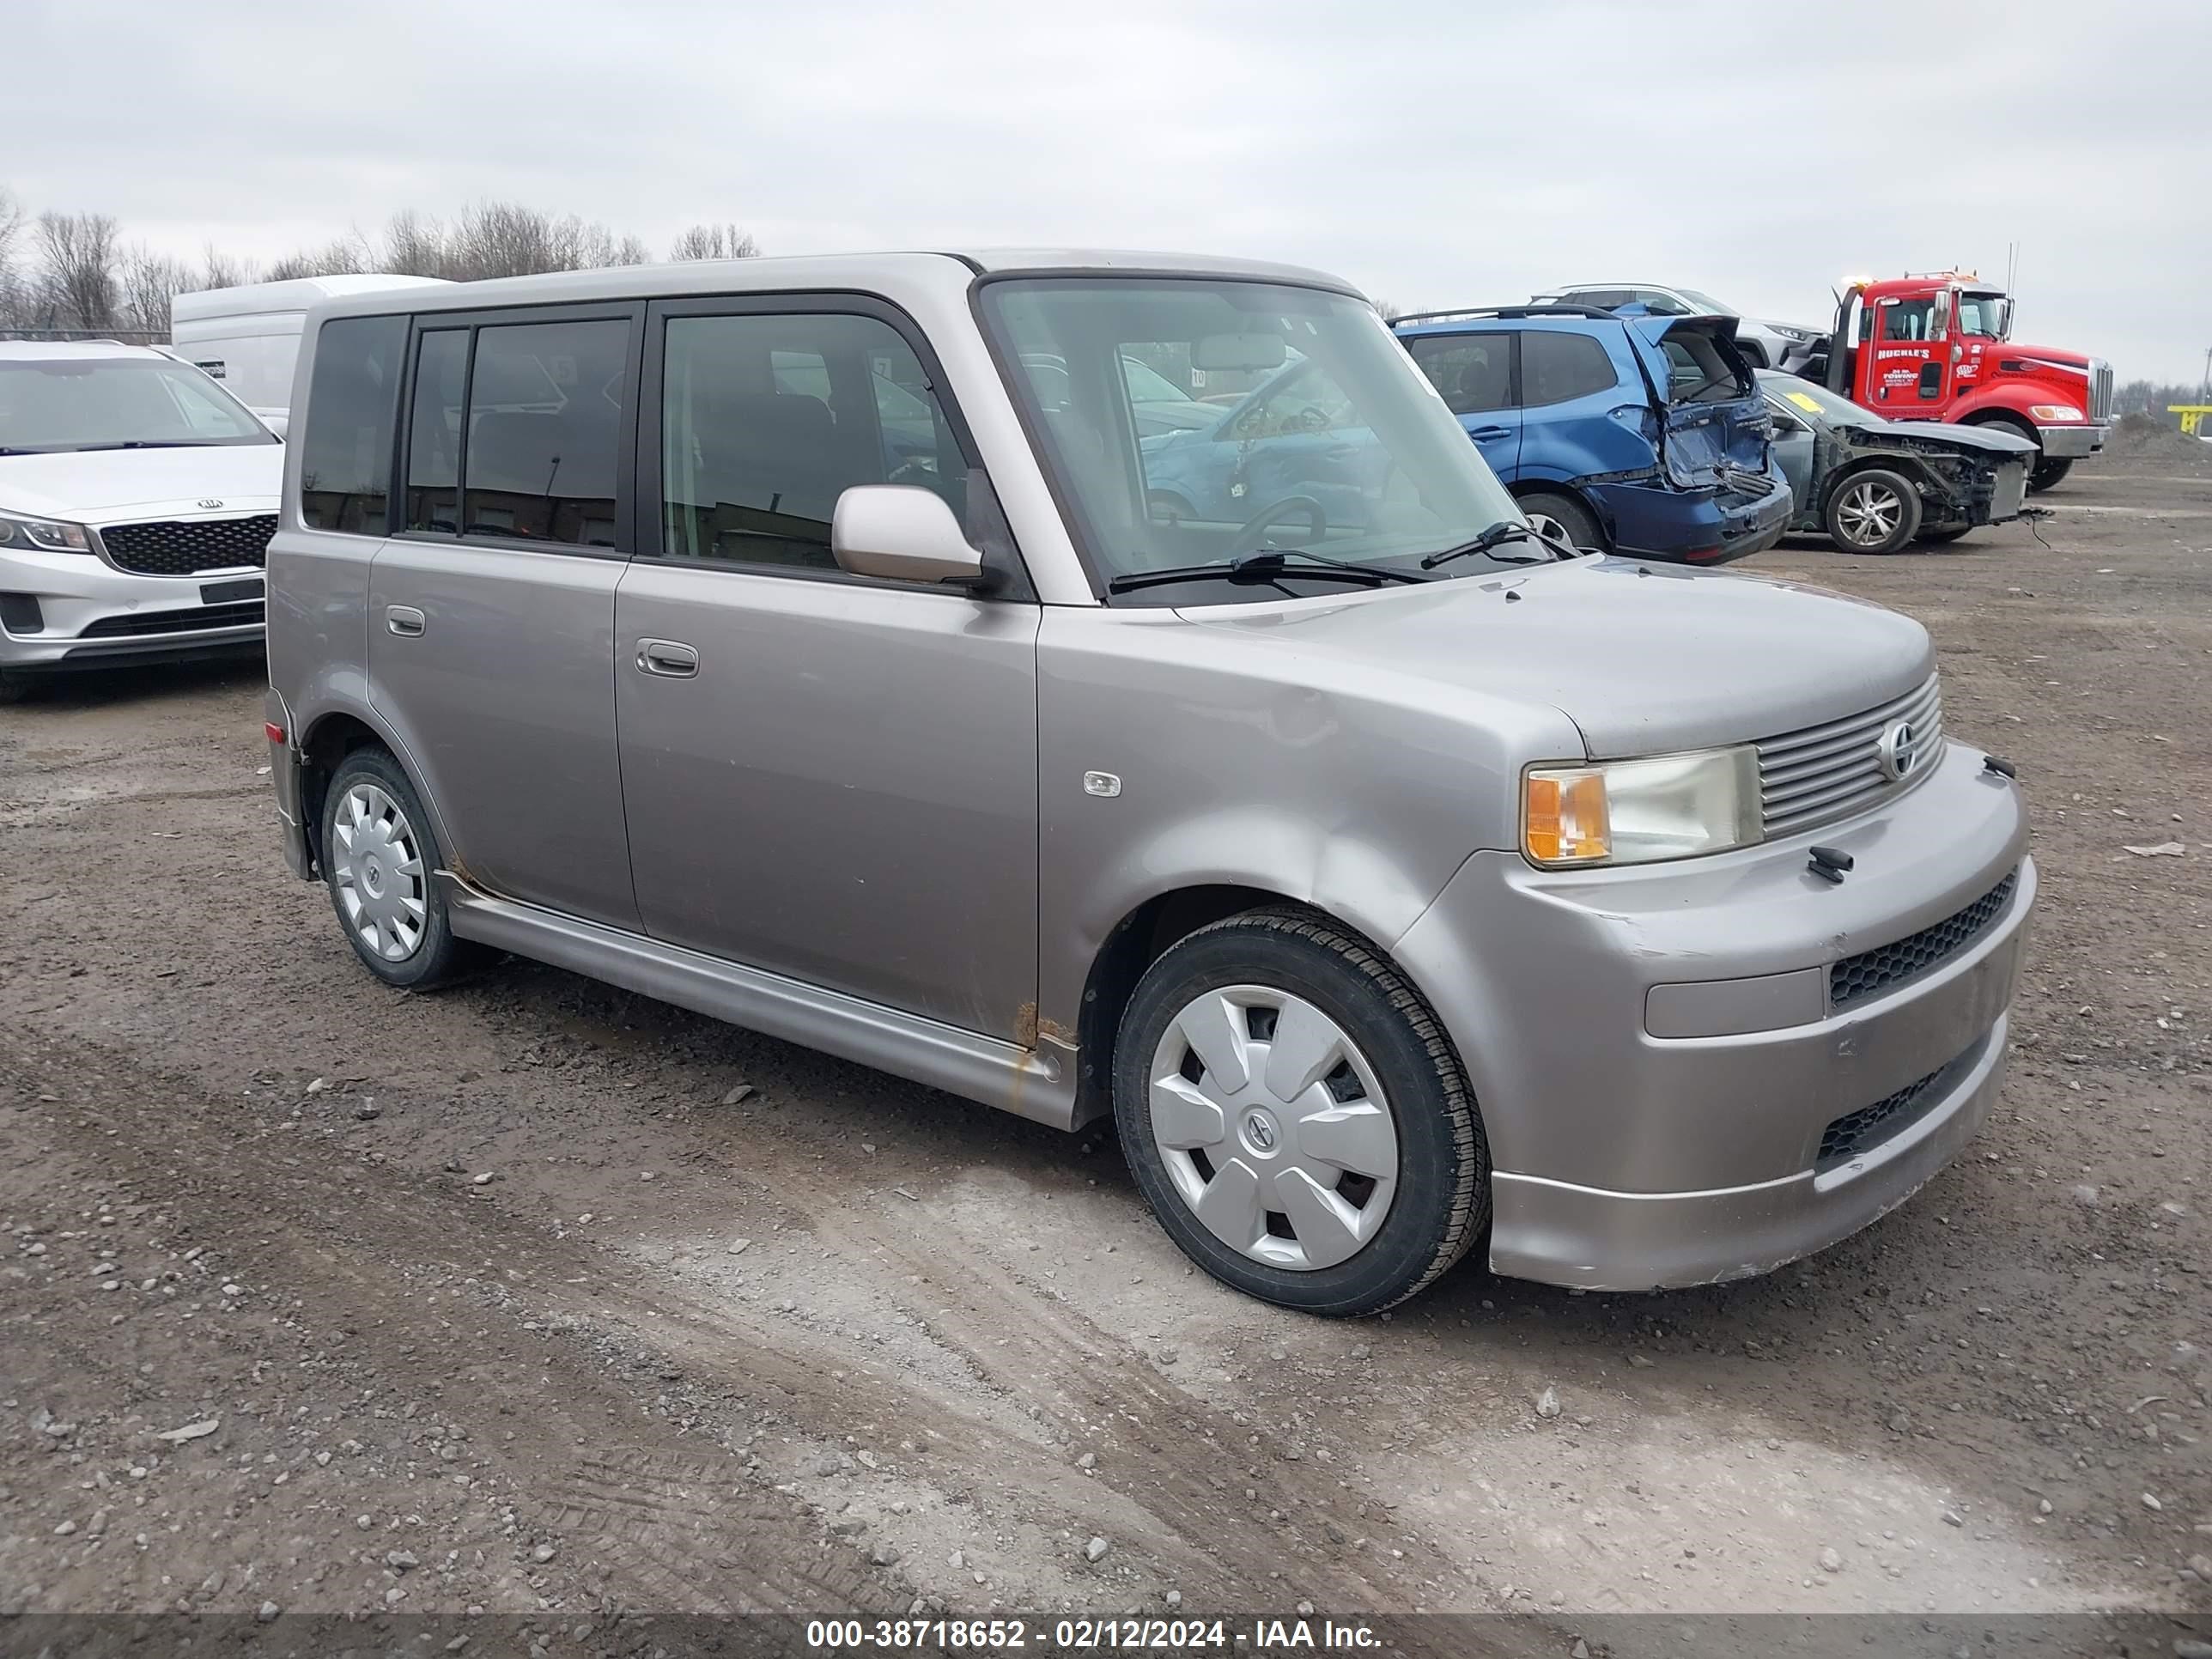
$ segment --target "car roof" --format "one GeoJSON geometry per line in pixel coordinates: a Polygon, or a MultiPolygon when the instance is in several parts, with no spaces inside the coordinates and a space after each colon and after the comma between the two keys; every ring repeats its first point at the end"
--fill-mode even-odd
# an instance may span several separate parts
{"type": "Polygon", "coordinates": [[[0,341],[0,361],[28,362],[50,362],[109,359],[176,361],[163,351],[112,340],[84,341],[0,341]]]}
{"type": "Polygon", "coordinates": [[[1183,253],[1061,248],[997,248],[771,257],[600,268],[333,298],[315,308],[322,315],[423,313],[603,300],[651,298],[807,289],[872,289],[890,283],[963,290],[979,276],[1032,273],[1042,275],[1146,274],[1237,278],[1326,289],[1358,298],[1358,290],[1330,273],[1297,265],[1183,253]]]}

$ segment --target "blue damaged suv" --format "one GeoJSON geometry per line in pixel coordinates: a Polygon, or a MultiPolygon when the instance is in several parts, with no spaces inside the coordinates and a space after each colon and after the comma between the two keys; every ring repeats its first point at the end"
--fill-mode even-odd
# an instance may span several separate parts
{"type": "Polygon", "coordinates": [[[1791,492],[1772,453],[1770,421],[1749,365],[1734,346],[1735,318],[1651,316],[1633,307],[1613,312],[1574,305],[1537,305],[1419,314],[1397,319],[1395,333],[1531,520],[1549,520],[1575,544],[1638,557],[1715,565],[1758,552],[1778,541],[1791,517],[1791,492]]]}

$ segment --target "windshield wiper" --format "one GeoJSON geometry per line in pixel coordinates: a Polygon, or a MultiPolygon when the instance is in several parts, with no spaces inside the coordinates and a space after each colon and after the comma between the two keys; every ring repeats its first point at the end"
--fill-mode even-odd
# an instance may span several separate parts
{"type": "Polygon", "coordinates": [[[1509,541],[1529,541],[1544,549],[1553,560],[1575,556],[1574,551],[1563,550],[1525,521],[1513,520],[1498,521],[1467,543],[1424,556],[1419,562],[1423,569],[1430,569],[1461,557],[1490,553],[1500,563],[1530,563],[1545,562],[1533,556],[1497,556],[1492,550],[1509,541]]]}
{"type": "Polygon", "coordinates": [[[74,453],[88,453],[120,450],[204,447],[204,441],[171,441],[129,440],[105,443],[76,446],[74,453]]]}
{"type": "Polygon", "coordinates": [[[1370,586],[1425,581],[1431,579],[1409,570],[1329,559],[1310,554],[1291,554],[1277,550],[1265,550],[1216,563],[1131,572],[1110,579],[1107,586],[1109,593],[1119,593],[1156,586],[1203,580],[1268,583],[1289,576],[1347,580],[1370,586]]]}

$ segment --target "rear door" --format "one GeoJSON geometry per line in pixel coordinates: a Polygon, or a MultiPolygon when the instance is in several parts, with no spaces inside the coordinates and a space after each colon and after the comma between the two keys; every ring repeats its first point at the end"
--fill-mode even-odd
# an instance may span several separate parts
{"type": "Polygon", "coordinates": [[[1731,474],[1765,474],[1769,469],[1771,422],[1751,369],[1732,343],[1736,319],[1730,318],[1639,319],[1631,325],[1631,335],[1663,402],[1664,459],[1668,477],[1680,488],[1705,488],[1729,482],[1731,474]]]}
{"type": "Polygon", "coordinates": [[[1522,417],[1515,392],[1518,335],[1504,329],[1468,333],[1422,334],[1407,337],[1403,342],[1417,366],[1443,397],[1500,480],[1510,483],[1518,474],[1523,432],[1522,417]]]}
{"type": "Polygon", "coordinates": [[[418,317],[404,385],[404,495],[392,536],[380,546],[369,576],[369,700],[398,737],[416,779],[434,801],[447,831],[449,862],[469,879],[500,894],[616,926],[635,927],[614,731],[614,598],[629,544],[629,501],[623,477],[631,455],[641,307],[622,304],[418,317]]]}
{"type": "Polygon", "coordinates": [[[1036,998],[1038,847],[1036,643],[1040,614],[1034,603],[848,575],[830,556],[830,519],[846,487],[890,483],[930,488],[963,511],[972,453],[917,329],[891,307],[860,295],[769,295],[654,304],[648,317],[638,477],[641,546],[615,601],[621,787],[642,925],[655,938],[964,1029],[1026,1044],[1036,998]],[[905,403],[880,395],[886,380],[921,400],[930,423],[926,453],[905,403]]]}

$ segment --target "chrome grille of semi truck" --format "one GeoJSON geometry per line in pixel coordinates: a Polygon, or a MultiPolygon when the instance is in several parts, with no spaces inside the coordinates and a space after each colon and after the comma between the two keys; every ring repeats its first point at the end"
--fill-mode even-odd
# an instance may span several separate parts
{"type": "Polygon", "coordinates": [[[1938,763],[1943,742],[1939,678],[1932,675],[1916,690],[1856,715],[1761,741],[1758,744],[1765,832],[1769,839],[1802,831],[1852,813],[1909,786],[1938,763]],[[1892,779],[1884,770],[1879,750],[1884,731],[1899,720],[1910,723],[1914,763],[1902,781],[1892,779]]]}
{"type": "Polygon", "coordinates": [[[2110,422],[2113,401],[2114,374],[2110,362],[2093,357],[2090,361],[2090,377],[2092,407],[2088,413],[2092,422],[2099,423],[2110,422]]]}

